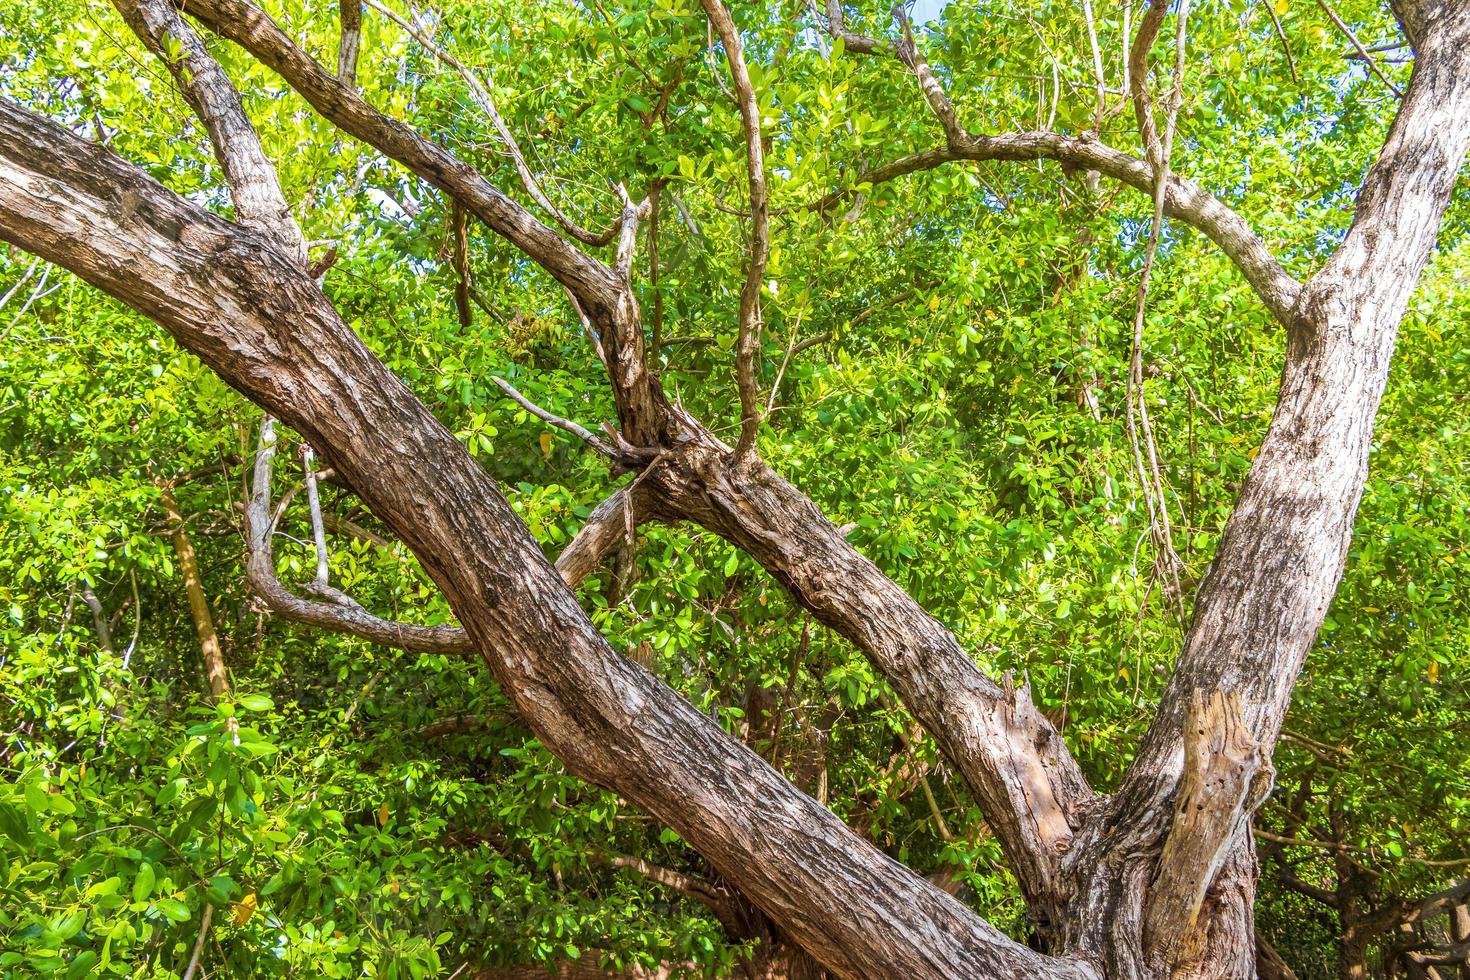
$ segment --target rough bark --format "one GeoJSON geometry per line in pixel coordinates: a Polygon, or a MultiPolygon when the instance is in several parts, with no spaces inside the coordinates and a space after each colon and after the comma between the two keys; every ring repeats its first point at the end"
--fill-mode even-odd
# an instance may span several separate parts
{"type": "MultiPolygon", "coordinates": [[[[1100,962],[1111,976],[1149,976],[1151,967],[1138,959],[1159,850],[1168,834],[1185,760],[1184,735],[1188,707],[1198,692],[1220,692],[1239,701],[1242,727],[1268,759],[1280,731],[1293,684],[1320,627],[1344,567],[1354,517],[1366,478],[1374,417],[1382,394],[1399,323],[1430,251],[1470,139],[1470,4],[1459,3],[1428,28],[1420,46],[1408,94],[1378,159],[1367,175],[1349,234],[1323,270],[1306,283],[1291,310],[1289,343],[1277,411],[1198,595],[1190,631],[1153,725],[1122,786],[1080,834],[1066,866],[1076,885],[1063,949],[1100,962]]],[[[1249,836],[1240,832],[1205,895],[1206,959],[1184,975],[1228,977],[1250,973],[1255,864],[1249,836]]]]}
{"type": "Polygon", "coordinates": [[[651,469],[645,483],[664,492],[659,508],[668,519],[696,521],[745,547],[809,609],[868,654],[934,736],[983,805],[1042,924],[1061,901],[1056,863],[1070,838],[1072,817],[1092,796],[1062,740],[1034,707],[1025,689],[1004,688],[985,676],[949,632],[843,539],[808,498],[761,464],[744,468],[737,478],[728,464],[733,454],[700,423],[669,402],[646,364],[637,307],[626,279],[573,247],[486,182],[482,176],[401,123],[383,116],[315,64],[268,15],[243,0],[191,0],[187,12],[217,33],[236,42],[278,73],[326,118],[442,189],[561,282],[593,323],[604,349],[630,465],[651,469]],[[843,598],[857,581],[878,591],[854,605],[843,598]]]}
{"type": "Polygon", "coordinates": [[[470,633],[504,690],[539,738],[578,775],[621,794],[674,828],[802,947],[833,971],[850,976],[1096,976],[1087,966],[1038,954],[1005,937],[952,898],[864,842],[691,705],[606,644],[483,468],[345,325],[307,273],[258,235],[188,204],[109,152],[0,100],[0,237],[65,267],[159,323],[233,386],[304,435],[420,559],[470,633]],[[125,193],[136,206],[118,207],[125,193]]]}
{"type": "MultiPolygon", "coordinates": [[[[666,398],[647,364],[627,274],[637,210],[625,205],[616,270],[581,252],[445,151],[377,111],[314,63],[265,14],[241,0],[190,0],[189,11],[278,72],[327,118],[441,188],[565,285],[604,347],[622,428],[615,450],[640,476],[655,517],[700,522],[749,552],[819,619],[865,651],[963,774],[1001,840],[1044,935],[1065,958],[1046,958],[1005,939],[945,895],[857,840],[835,819],[648,674],[607,648],[484,472],[354,337],[303,270],[271,241],[182,202],[110,154],[0,101],[0,236],[66,267],[160,323],[238,389],[303,433],[423,561],[532,730],[574,771],[641,804],[680,833],[790,937],[833,970],[847,975],[1233,977],[1252,974],[1255,857],[1247,828],[1292,686],[1340,576],[1397,325],[1430,251],[1470,134],[1470,2],[1399,3],[1417,53],[1413,81],[1341,249],[1304,287],[1285,272],[1240,216],[1193,184],[1170,178],[1164,207],[1217,240],[1291,333],[1278,410],[1197,600],[1194,621],[1154,725],[1117,795],[1095,800],[1059,737],[1022,689],[984,677],[948,631],[850,546],[805,496],[762,464],[734,467],[730,450],[666,398]],[[1229,707],[1186,739],[1208,691],[1229,707]],[[1225,805],[1188,808],[1212,780],[1225,805]]],[[[1048,133],[969,135],[910,44],[905,57],[946,129],[947,148],[888,166],[887,177],[956,159],[1019,160],[1050,157],[1151,190],[1149,165],[1088,138],[1048,133]]]]}

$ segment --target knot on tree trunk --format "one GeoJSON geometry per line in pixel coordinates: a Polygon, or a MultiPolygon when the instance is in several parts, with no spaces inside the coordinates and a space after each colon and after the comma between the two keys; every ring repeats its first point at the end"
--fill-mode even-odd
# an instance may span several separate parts
{"type": "Polygon", "coordinates": [[[1172,821],[1149,896],[1145,928],[1146,952],[1154,968],[1170,976],[1190,975],[1194,968],[1205,965],[1209,954],[1209,917],[1200,918],[1201,907],[1233,847],[1239,846],[1251,815],[1268,795],[1274,774],[1265,751],[1244,722],[1238,692],[1194,692],[1183,733],[1184,761],[1172,821]]]}

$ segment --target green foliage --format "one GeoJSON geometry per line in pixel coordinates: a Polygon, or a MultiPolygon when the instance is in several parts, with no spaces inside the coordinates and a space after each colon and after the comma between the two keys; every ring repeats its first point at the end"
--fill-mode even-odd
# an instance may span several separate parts
{"type": "MultiPolygon", "coordinates": [[[[667,962],[722,976],[750,953],[699,903],[612,863],[624,855],[700,878],[704,861],[647,816],[571,777],[526,731],[482,668],[293,628],[255,611],[244,588],[237,507],[258,414],[155,328],[67,275],[0,252],[0,383],[0,613],[0,975],[179,977],[212,910],[204,960],[231,976],[436,976],[468,963],[667,962]],[[177,488],[237,696],[212,706],[156,484],[203,471],[177,488]],[[112,640],[104,645],[83,594],[91,589],[112,640]]],[[[1149,202],[1044,164],[946,168],[875,186],[855,183],[862,170],[939,142],[907,74],[818,42],[803,3],[736,6],[770,142],[774,206],[761,383],[780,386],[759,449],[992,670],[1023,672],[1098,786],[1108,788],[1126,766],[1181,639],[1181,617],[1155,585],[1123,417],[1133,291],[1149,202]],[[858,192],[824,214],[803,205],[844,187],[858,192]]],[[[1302,680],[1289,730],[1344,751],[1325,760],[1288,739],[1262,825],[1283,828],[1295,787],[1310,788],[1301,837],[1319,836],[1337,813],[1350,850],[1382,876],[1381,894],[1423,895],[1456,872],[1422,862],[1461,857],[1470,805],[1466,758],[1470,467],[1464,393],[1470,390],[1463,200],[1405,325],[1346,579],[1302,680]]],[[[505,376],[538,405],[591,426],[614,415],[606,381],[562,292],[508,246],[472,225],[473,326],[458,325],[450,218],[436,192],[331,129],[264,68],[225,43],[209,42],[244,97],[308,238],[339,247],[325,287],[350,324],[497,477],[537,540],[554,556],[616,481],[583,446],[507,401],[491,378],[505,376]]],[[[667,388],[710,423],[737,418],[731,354],[745,237],[741,125],[696,4],[671,0],[630,7],[447,0],[435,6],[440,40],[487,81],[562,208],[594,228],[614,214],[618,180],[636,195],[663,180],[657,287],[640,243],[639,289],[646,320],[662,305],[660,366],[667,388]]],[[[896,858],[947,880],[994,923],[1024,935],[1025,913],[977,808],[925,740],[904,746],[910,720],[861,655],[805,617],[749,558],[695,528],[640,527],[631,581],[606,567],[580,589],[608,638],[758,748],[770,704],[782,707],[781,764],[896,858]],[[905,762],[924,773],[949,841],[905,762]]],[[[1314,5],[1277,4],[1298,80],[1261,4],[1198,7],[1174,167],[1230,200],[1297,275],[1309,275],[1345,227],[1348,203],[1394,108],[1314,5]]],[[[1240,276],[1203,236],[1170,224],[1153,281],[1145,352],[1149,402],[1190,582],[1203,575],[1273,406],[1284,340],[1240,276]]],[[[70,0],[0,0],[0,92],[107,143],[179,193],[230,214],[218,166],[174,87],[111,11],[70,0]]],[[[1075,133],[1092,123],[1091,54],[1075,4],[1012,8],[956,3],[920,32],[971,126],[1043,126],[1053,113],[1048,58],[1059,58],[1054,125],[1075,133]]],[[[368,100],[444,143],[509,191],[517,178],[460,81],[369,8],[359,78],[368,100]]],[[[334,532],[332,582],[380,614],[423,623],[450,622],[447,606],[402,544],[334,532]]],[[[1303,973],[1330,967],[1335,923],[1297,930],[1305,901],[1265,878],[1261,923],[1303,973]]],[[[267,3],[323,64],[335,62],[335,5],[267,3]]],[[[284,582],[306,580],[314,563],[300,504],[287,511],[276,553],[284,582]]],[[[324,508],[376,536],[384,531],[346,489],[327,484],[324,508]]],[[[1386,10],[1341,3],[1365,41],[1397,37],[1386,10]]],[[[1296,875],[1330,890],[1336,871],[1320,852],[1292,854],[1296,875]]],[[[1121,7],[1099,11],[1110,73],[1124,48],[1121,7]]],[[[1134,145],[1126,114],[1109,122],[1108,140],[1134,145]]],[[[853,26],[884,34],[876,6],[853,26]]],[[[301,483],[284,459],[278,493],[301,483]]]]}

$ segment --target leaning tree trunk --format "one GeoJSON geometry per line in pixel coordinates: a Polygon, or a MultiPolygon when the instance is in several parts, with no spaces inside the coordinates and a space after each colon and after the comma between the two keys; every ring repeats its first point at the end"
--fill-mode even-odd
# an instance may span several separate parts
{"type": "MultiPolygon", "coordinates": [[[[109,153],[0,100],[0,236],[73,271],[158,322],[236,388],[301,432],[423,562],[530,727],[574,773],[621,793],[674,828],[790,938],[839,975],[941,977],[1238,977],[1253,973],[1251,813],[1270,786],[1270,758],[1295,678],[1321,624],[1342,569],[1396,329],[1427,258],[1470,136],[1470,0],[1420,3],[1400,12],[1417,54],[1413,82],[1341,249],[1300,292],[1238,217],[1194,185],[1170,184],[1168,206],[1219,240],[1291,330],[1279,408],[1197,600],[1194,622],[1155,723],[1117,794],[1098,799],[1027,693],[982,677],[949,632],[849,546],[811,502],[756,459],[731,460],[729,451],[667,400],[647,366],[622,249],[616,271],[583,254],[443,150],[373,110],[351,88],[328,76],[259,10],[241,0],[193,0],[189,8],[289,79],[322,114],[434,182],[563,283],[600,330],[623,428],[617,450],[647,475],[638,504],[661,516],[700,521],[749,551],[813,613],[862,648],[936,737],[981,801],[1056,956],[1026,950],[872,847],[648,673],[609,649],[485,472],[351,332],[301,266],[288,230],[242,229],[187,203],[109,153]]],[[[992,138],[958,132],[950,110],[948,150],[925,160],[1074,158],[1137,185],[1147,168],[1095,142],[1044,133],[992,138]]],[[[259,177],[259,143],[233,159],[219,143],[249,144],[254,134],[203,47],[191,41],[185,92],[207,125],[232,181],[259,177]]],[[[126,0],[143,31],[193,38],[158,0],[126,0]]],[[[260,216],[290,219],[277,190],[265,187],[260,216]]],[[[636,209],[622,217],[622,241],[636,241],[636,209]]]]}
{"type": "Polygon", "coordinates": [[[1403,106],[1359,196],[1355,219],[1339,251],[1303,288],[1292,312],[1278,408],[1195,602],[1193,622],[1157,718],[1121,789],[1089,823],[1065,863],[1072,892],[1061,951],[1101,964],[1109,977],[1240,977],[1253,973],[1253,904],[1257,871],[1248,820],[1270,777],[1269,757],[1284,719],[1293,686],[1340,580],[1367,471],[1375,414],[1384,390],[1398,327],[1430,252],[1470,141],[1470,4],[1458,3],[1416,33],[1415,69],[1403,106]]]}
{"type": "Polygon", "coordinates": [[[788,935],[830,969],[847,976],[1096,977],[1088,965],[1044,956],[1017,944],[948,895],[865,842],[672,690],[608,646],[488,474],[344,323],[307,272],[265,237],[189,204],[113,154],[0,99],[0,237],[63,266],[159,323],[235,388],[303,434],[421,560],[533,732],[577,775],[628,798],[673,828],[788,935]]]}

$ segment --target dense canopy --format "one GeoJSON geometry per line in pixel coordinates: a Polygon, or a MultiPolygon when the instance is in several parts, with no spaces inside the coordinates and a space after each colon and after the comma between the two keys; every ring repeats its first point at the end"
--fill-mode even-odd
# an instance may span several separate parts
{"type": "Polygon", "coordinates": [[[893,976],[1054,976],[1470,976],[1470,186],[1470,2],[921,3],[914,9],[783,3],[208,0],[0,0],[0,377],[0,975],[172,977],[893,976]]]}

